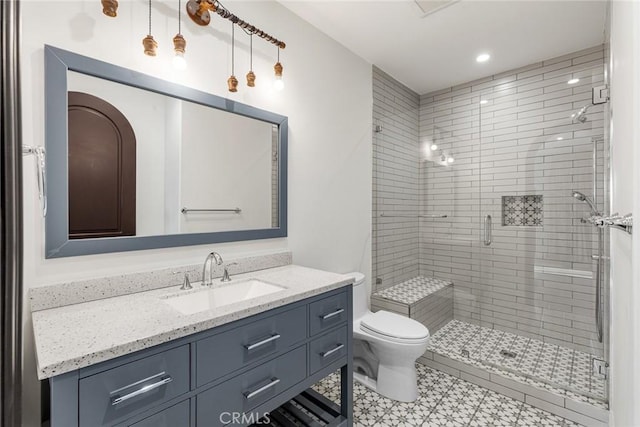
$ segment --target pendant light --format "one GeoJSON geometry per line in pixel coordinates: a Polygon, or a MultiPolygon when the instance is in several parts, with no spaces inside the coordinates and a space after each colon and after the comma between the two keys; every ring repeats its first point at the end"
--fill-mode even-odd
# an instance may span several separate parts
{"type": "Polygon", "coordinates": [[[255,87],[255,81],[256,77],[254,71],[253,73],[252,58],[253,38],[253,34],[250,34],[250,70],[247,74],[246,76],[247,82],[247,86],[250,87],[255,87]]]}
{"type": "Polygon", "coordinates": [[[277,90],[282,90],[284,87],[284,83],[282,79],[283,66],[280,62],[280,58],[279,56],[280,52],[280,48],[278,45],[278,49],[277,62],[274,66],[275,75],[274,88],[277,90]]]}
{"type": "Polygon", "coordinates": [[[173,65],[176,69],[180,70],[184,70],[187,66],[186,61],[184,57],[186,44],[186,40],[184,38],[181,33],[181,0],[178,0],[178,33],[173,37],[174,49],[175,55],[173,59],[173,65]]]}
{"type": "Polygon", "coordinates": [[[149,0],[149,30],[148,35],[144,38],[142,42],[144,47],[144,53],[149,56],[156,56],[156,52],[158,45],[151,34],[151,15],[152,9],[151,0],[149,0]]]}
{"type": "Polygon", "coordinates": [[[231,92],[237,92],[238,81],[234,74],[234,63],[235,57],[234,59],[235,43],[235,26],[232,22],[232,61],[231,59],[232,65],[232,72],[227,82],[228,84],[228,90],[231,92]]]}

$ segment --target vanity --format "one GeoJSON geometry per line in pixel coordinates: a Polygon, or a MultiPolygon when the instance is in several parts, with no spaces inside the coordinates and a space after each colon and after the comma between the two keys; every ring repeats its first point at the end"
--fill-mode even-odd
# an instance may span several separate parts
{"type": "Polygon", "coordinates": [[[332,425],[351,425],[352,415],[351,378],[352,278],[293,265],[289,265],[235,276],[229,287],[240,286],[250,280],[282,287],[281,291],[208,310],[184,314],[166,301],[190,294],[205,294],[211,291],[196,284],[192,291],[178,291],[178,287],[164,288],[33,312],[40,379],[51,378],[51,427],[102,426],[196,426],[243,425],[268,423],[270,412],[284,404],[291,406],[304,405],[319,416],[320,422],[332,425]],[[308,387],[337,370],[341,371],[341,406],[334,405],[308,387]],[[295,398],[295,405],[287,403],[295,398]]]}

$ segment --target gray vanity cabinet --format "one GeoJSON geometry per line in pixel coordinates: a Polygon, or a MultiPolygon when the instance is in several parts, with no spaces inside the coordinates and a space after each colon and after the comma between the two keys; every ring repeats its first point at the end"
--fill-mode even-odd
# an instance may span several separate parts
{"type": "Polygon", "coordinates": [[[340,368],[341,374],[341,407],[333,407],[336,425],[351,425],[352,401],[351,339],[352,317],[351,310],[352,290],[351,285],[147,349],[51,378],[51,427],[113,426],[124,427],[206,427],[250,424],[305,391],[316,382],[340,368]]]}

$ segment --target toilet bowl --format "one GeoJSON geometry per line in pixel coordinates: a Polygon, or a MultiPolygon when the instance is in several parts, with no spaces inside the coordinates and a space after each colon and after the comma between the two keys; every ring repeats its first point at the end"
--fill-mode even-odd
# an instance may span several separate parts
{"type": "Polygon", "coordinates": [[[424,325],[412,319],[393,313],[385,311],[371,312],[368,308],[369,297],[364,283],[365,279],[364,275],[360,273],[349,273],[356,278],[353,287],[353,335],[355,340],[360,340],[364,342],[365,346],[354,346],[355,365],[354,370],[354,379],[366,386],[387,397],[398,401],[409,402],[415,401],[418,396],[416,367],[415,362],[426,350],[429,340],[429,331],[424,325]],[[377,372],[377,378],[371,378],[365,372],[377,372]],[[360,360],[367,365],[365,369],[359,369],[358,365],[360,360]],[[358,352],[358,348],[369,350],[358,352]]]}

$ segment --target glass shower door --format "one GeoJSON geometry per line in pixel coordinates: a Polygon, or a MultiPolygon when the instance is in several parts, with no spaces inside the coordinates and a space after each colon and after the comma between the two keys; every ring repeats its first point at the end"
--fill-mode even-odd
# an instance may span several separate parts
{"type": "Polygon", "coordinates": [[[571,116],[576,106],[582,103],[592,85],[602,81],[602,69],[595,67],[583,72],[584,87],[556,89],[562,93],[545,92],[543,82],[524,89],[516,79],[482,92],[480,102],[480,146],[478,154],[480,165],[478,251],[474,252],[479,270],[475,284],[479,321],[474,324],[476,338],[470,341],[467,351],[474,362],[541,387],[579,394],[600,401],[606,401],[605,380],[594,372],[593,365],[604,359],[604,346],[599,338],[595,318],[597,274],[604,274],[595,257],[602,256],[599,231],[583,220],[592,214],[588,203],[580,200],[580,194],[597,204],[602,201],[604,152],[602,107],[591,107],[588,123],[575,122],[571,116]]]}

